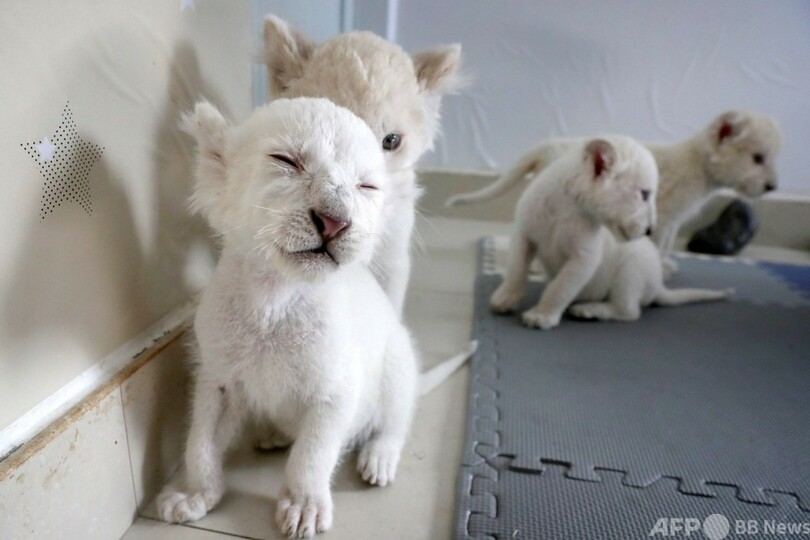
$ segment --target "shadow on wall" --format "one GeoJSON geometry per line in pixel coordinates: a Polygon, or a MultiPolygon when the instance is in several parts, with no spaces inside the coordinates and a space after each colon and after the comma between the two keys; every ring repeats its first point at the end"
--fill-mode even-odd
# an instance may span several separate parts
{"type": "Polygon", "coordinates": [[[203,81],[196,52],[189,42],[180,42],[174,49],[170,68],[167,98],[159,115],[161,119],[153,138],[152,162],[153,168],[151,177],[156,189],[157,196],[155,249],[150,257],[147,270],[148,290],[161,295],[175,295],[181,290],[183,298],[187,298],[196,292],[185,277],[186,267],[193,254],[203,252],[213,261],[217,256],[218,248],[204,219],[197,215],[191,216],[188,209],[188,201],[193,185],[193,174],[194,142],[192,137],[181,130],[180,123],[183,114],[192,110],[196,102],[202,99],[210,101],[227,115],[227,108],[208,84],[203,81]]]}
{"type": "MultiPolygon", "coordinates": [[[[20,403],[19,414],[72,379],[92,363],[97,362],[175,308],[187,302],[194,291],[189,290],[184,279],[184,265],[192,244],[217,253],[203,219],[189,217],[186,204],[191,186],[193,140],[178,129],[181,113],[191,109],[195,101],[204,96],[219,106],[223,105],[212,90],[203,82],[195,50],[189,43],[180,43],[174,48],[169,66],[169,84],[162,104],[155,114],[160,118],[151,148],[151,177],[147,179],[122,174],[120,167],[116,168],[109,156],[125,150],[107,145],[103,156],[92,165],[89,178],[93,210],[90,216],[76,203],[66,201],[44,219],[34,212],[26,223],[23,247],[16,257],[16,270],[0,306],[0,327],[6,384],[13,383],[19,394],[6,396],[14,403],[15,396],[34,403],[20,403]],[[152,217],[154,238],[141,238],[133,213],[143,201],[155,207],[142,213],[152,217]],[[131,198],[130,193],[153,193],[152,198],[131,198]],[[146,180],[150,181],[152,190],[135,185],[146,180]]],[[[82,59],[73,71],[77,78],[88,72],[90,60],[82,59]]],[[[102,145],[87,134],[79,119],[78,126],[83,141],[102,145]]],[[[84,87],[77,79],[64,85],[67,89],[84,87]]]]}
{"type": "MultiPolygon", "coordinates": [[[[192,110],[195,103],[201,99],[209,100],[224,111],[228,110],[217,95],[202,79],[196,52],[189,43],[182,42],[175,48],[170,66],[168,97],[160,114],[161,121],[154,137],[152,180],[157,188],[157,247],[147,263],[146,276],[152,291],[174,287],[186,296],[194,294],[185,278],[184,268],[193,250],[206,252],[213,260],[218,254],[218,247],[211,239],[211,233],[201,216],[189,216],[187,202],[193,183],[193,138],[179,129],[182,114],[192,110]]],[[[125,391],[139,395],[141,406],[145,404],[143,396],[150,395],[148,402],[152,412],[127,415],[127,433],[138,441],[144,452],[131,456],[133,460],[144,459],[141,463],[133,463],[133,472],[142,476],[136,479],[138,506],[142,509],[150,503],[152,498],[175,471],[185,443],[185,415],[176,412],[189,410],[190,365],[181,361],[187,355],[184,344],[172,346],[172,351],[147,379],[133,378],[131,385],[148,384],[149,388],[129,388],[125,391]],[[176,411],[168,415],[162,411],[176,411]]],[[[185,336],[184,341],[192,339],[190,333],[185,336]]]]}

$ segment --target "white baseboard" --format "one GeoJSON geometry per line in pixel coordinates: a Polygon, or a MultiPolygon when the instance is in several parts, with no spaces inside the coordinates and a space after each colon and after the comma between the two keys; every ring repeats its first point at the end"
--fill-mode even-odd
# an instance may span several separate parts
{"type": "Polygon", "coordinates": [[[0,432],[0,462],[64,414],[111,380],[120,372],[137,359],[140,354],[152,347],[166,335],[184,324],[191,318],[195,306],[191,303],[173,311],[149,327],[143,332],[79,375],[0,432]]]}
{"type": "MultiPolygon", "coordinates": [[[[453,169],[426,168],[419,170],[419,179],[426,192],[419,202],[420,213],[428,217],[434,216],[450,218],[505,222],[511,222],[515,205],[527,182],[520,182],[495,199],[477,204],[448,208],[443,204],[450,196],[477,190],[491,183],[499,176],[495,171],[468,171],[453,169]]],[[[777,191],[750,201],[760,219],[760,228],[751,243],[757,245],[805,251],[810,251],[810,194],[777,191]]],[[[729,191],[720,191],[706,206],[700,216],[683,227],[682,234],[687,236],[696,229],[713,221],[734,194],[729,191]]]]}

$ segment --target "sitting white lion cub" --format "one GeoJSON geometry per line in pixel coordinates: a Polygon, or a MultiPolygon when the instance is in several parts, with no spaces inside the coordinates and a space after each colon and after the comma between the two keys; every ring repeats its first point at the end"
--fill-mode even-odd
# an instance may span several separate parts
{"type": "Polygon", "coordinates": [[[642,307],[650,304],[671,305],[726,297],[730,292],[693,289],[670,290],[663,286],[661,264],[655,245],[643,235],[650,235],[656,223],[655,197],[658,180],[656,164],[650,152],[629,137],[609,136],[572,145],[536,178],[521,197],[516,208],[515,223],[504,281],[490,298],[493,311],[500,313],[512,311],[525,294],[528,266],[536,253],[549,273],[550,280],[536,306],[523,313],[522,320],[527,326],[548,329],[556,327],[567,308],[575,316],[608,320],[636,320],[642,307]]]}
{"type": "Polygon", "coordinates": [[[188,129],[196,135],[199,148],[193,208],[206,216],[223,241],[223,251],[212,280],[203,292],[194,327],[199,348],[191,423],[185,454],[185,484],[180,491],[168,486],[158,498],[158,512],[165,521],[180,522],[199,519],[218,503],[224,492],[223,454],[248,415],[269,421],[277,432],[293,442],[287,462],[285,484],[279,496],[276,518],[283,533],[303,538],[331,528],[333,506],[329,481],[342,451],[359,444],[358,468],[365,481],[382,486],[392,481],[411,420],[418,387],[417,361],[410,337],[381,287],[366,268],[385,218],[382,214],[390,184],[379,142],[367,125],[349,111],[322,99],[278,100],[255,111],[241,126],[231,127],[213,106],[202,102],[188,119],[188,129]]]}
{"type": "MultiPolygon", "coordinates": [[[[669,271],[678,267],[670,257],[679,230],[686,221],[698,213],[714,192],[722,188],[730,188],[751,197],[776,189],[777,179],[775,164],[781,145],[781,136],[776,122],[770,117],[746,111],[729,111],[719,116],[704,129],[693,137],[673,144],[646,144],[657,162],[660,178],[660,188],[656,200],[658,211],[658,226],[653,232],[653,237],[669,271]]],[[[455,196],[448,200],[448,206],[487,200],[496,197],[525,177],[536,175],[571,147],[583,143],[575,139],[552,139],[542,143],[523,156],[518,163],[492,184],[477,192],[455,196]]]]}
{"type": "Polygon", "coordinates": [[[398,46],[368,32],[349,32],[318,44],[273,15],[266,18],[264,29],[265,56],[272,98],[307,97],[323,97],[350,110],[365,121],[376,135],[378,145],[383,151],[391,182],[384,212],[388,217],[381,229],[371,266],[398,313],[402,312],[410,270],[410,241],[415,219],[415,205],[422,191],[416,181],[414,166],[419,157],[433,146],[433,141],[439,128],[439,112],[442,95],[454,89],[458,84],[456,73],[460,64],[461,49],[459,45],[443,46],[409,55],[398,46]]]}

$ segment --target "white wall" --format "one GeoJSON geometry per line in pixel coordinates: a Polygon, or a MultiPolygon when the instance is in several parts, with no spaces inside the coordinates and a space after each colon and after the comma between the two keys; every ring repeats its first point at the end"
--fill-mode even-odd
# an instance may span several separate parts
{"type": "MultiPolygon", "coordinates": [[[[689,136],[726,108],[749,108],[775,115],[784,132],[784,146],[779,161],[782,189],[810,193],[810,176],[806,145],[810,138],[810,3],[805,0],[710,2],[702,0],[614,0],[603,2],[591,0],[401,0],[387,3],[396,7],[396,40],[410,52],[442,43],[461,42],[467,71],[473,83],[459,95],[444,100],[443,136],[434,152],[423,159],[422,165],[461,168],[501,168],[507,166],[535,142],[546,137],[620,132],[645,140],[670,141],[689,136]]],[[[355,10],[358,15],[366,1],[358,0],[355,10]]],[[[381,23],[371,29],[385,36],[381,23]]]]}
{"type": "Polygon", "coordinates": [[[208,233],[200,221],[190,219],[187,209],[191,173],[192,141],[177,128],[181,113],[190,109],[199,97],[207,97],[234,118],[245,117],[250,108],[250,2],[216,2],[204,0],[107,0],[15,0],[4,2],[0,22],[0,161],[3,170],[0,185],[0,431],[28,410],[190,299],[182,274],[186,254],[193,241],[207,241],[208,233]],[[40,212],[43,195],[53,198],[40,170],[41,164],[20,145],[45,139],[54,139],[62,169],[56,172],[56,191],[65,189],[85,168],[93,212],[68,199],[43,218],[40,212]],[[54,137],[68,101],[81,143],[104,148],[100,158],[86,159],[81,146],[54,137]]]}
{"type": "Polygon", "coordinates": [[[261,63],[262,47],[263,21],[268,14],[273,14],[283,19],[295,28],[300,30],[312,39],[318,42],[324,41],[344,31],[351,30],[352,22],[354,17],[352,0],[252,0],[252,22],[255,56],[258,61],[253,65],[253,104],[258,106],[267,102],[268,98],[267,73],[265,66],[261,63]]]}

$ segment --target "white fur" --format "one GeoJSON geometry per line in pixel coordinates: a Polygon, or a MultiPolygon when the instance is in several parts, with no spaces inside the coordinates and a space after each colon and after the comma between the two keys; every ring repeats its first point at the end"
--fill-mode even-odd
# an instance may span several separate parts
{"type": "MultiPolygon", "coordinates": [[[[660,187],[656,202],[658,210],[658,226],[652,235],[669,271],[677,267],[669,257],[679,230],[686,221],[697,214],[714,192],[723,188],[730,188],[744,195],[754,197],[778,187],[775,163],[781,144],[781,136],[776,122],[769,117],[747,111],[729,111],[719,116],[694,137],[674,144],[646,144],[653,155],[659,168],[660,187]],[[755,154],[760,154],[764,161],[758,164],[754,159],[755,154]]],[[[553,139],[542,143],[526,154],[494,183],[477,192],[455,196],[447,201],[448,206],[487,200],[503,193],[523,179],[537,174],[574,145],[581,144],[581,139],[553,139]]]]}
{"type": "Polygon", "coordinates": [[[416,182],[414,169],[417,159],[431,147],[439,126],[439,109],[441,96],[454,88],[457,83],[456,73],[460,62],[460,45],[440,47],[409,56],[398,46],[368,32],[347,33],[320,44],[316,44],[275,16],[268,16],[264,26],[265,60],[268,68],[269,84],[273,97],[324,97],[352,111],[370,126],[380,146],[387,134],[396,133],[402,136],[401,146],[397,150],[385,152],[386,167],[392,179],[384,213],[387,217],[370,266],[393,303],[396,312],[401,315],[411,266],[409,250],[415,217],[415,205],[422,191],[416,182]]]}
{"type": "Polygon", "coordinates": [[[393,481],[413,412],[418,383],[417,361],[409,335],[368,267],[381,229],[392,185],[376,135],[352,113],[322,99],[277,100],[255,111],[244,124],[232,128],[211,105],[201,102],[186,123],[198,139],[199,153],[193,207],[206,216],[223,240],[223,252],[211,282],[203,292],[194,327],[199,350],[190,427],[185,455],[185,484],[181,490],[166,487],[158,499],[158,513],[165,521],[180,522],[199,519],[218,503],[224,492],[223,455],[248,415],[270,423],[277,438],[265,441],[268,446],[282,446],[293,440],[275,517],[283,533],[300,538],[330,529],[332,521],[331,475],[343,450],[359,446],[358,471],[367,482],[383,486],[393,481]],[[350,226],[332,238],[321,235],[312,211],[350,222],[350,226]]]}
{"type": "Polygon", "coordinates": [[[529,263],[536,253],[549,273],[550,280],[536,306],[523,313],[522,320],[527,326],[548,329],[556,327],[567,308],[576,316],[608,320],[636,320],[642,307],[654,303],[668,305],[725,297],[729,291],[669,290],[662,285],[662,270],[657,250],[650,240],[644,237],[655,226],[656,215],[654,203],[658,180],[657,168],[651,152],[627,137],[610,136],[573,144],[537,176],[518,202],[513,233],[504,281],[490,298],[493,311],[501,313],[512,311],[525,294],[529,263]]]}
{"type": "Polygon", "coordinates": [[[652,144],[648,145],[658,164],[661,179],[660,192],[657,202],[661,222],[653,237],[658,246],[668,271],[673,271],[678,267],[670,257],[679,230],[684,223],[695,216],[716,191],[723,188],[730,188],[745,196],[754,197],[775,189],[778,181],[775,164],[781,145],[781,136],[776,122],[770,117],[743,111],[731,111],[721,115],[702,131],[690,139],[673,144],[652,144]],[[756,163],[753,157],[759,153],[763,158],[763,163],[756,163]]]}

